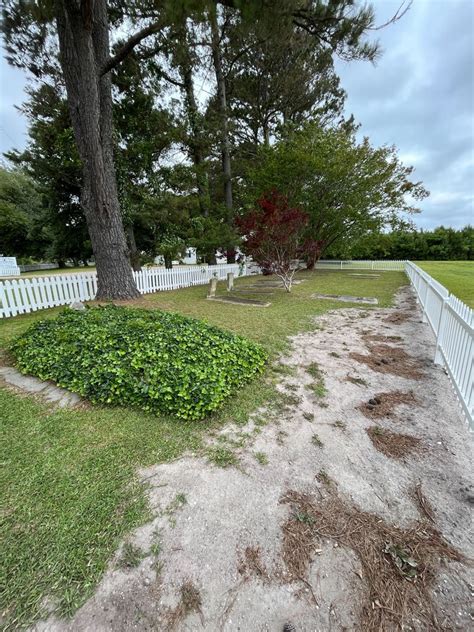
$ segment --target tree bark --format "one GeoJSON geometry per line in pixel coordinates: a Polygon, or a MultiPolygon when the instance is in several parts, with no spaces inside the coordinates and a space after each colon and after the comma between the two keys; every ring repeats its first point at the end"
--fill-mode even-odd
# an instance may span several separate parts
{"type": "Polygon", "coordinates": [[[309,270],[313,270],[315,266],[317,258],[316,255],[311,255],[306,258],[306,269],[309,270]]]}
{"type": "Polygon", "coordinates": [[[207,251],[209,252],[205,253],[205,260],[208,265],[215,265],[217,264],[217,260],[216,256],[215,251],[207,251]]]}
{"type": "Polygon", "coordinates": [[[195,170],[196,183],[198,194],[198,200],[201,214],[205,217],[209,217],[209,195],[207,175],[205,168],[205,164],[203,146],[203,132],[201,122],[201,118],[195,97],[193,81],[193,64],[190,52],[187,29],[185,20],[183,20],[180,30],[181,37],[180,48],[178,55],[179,60],[178,65],[185,97],[185,105],[187,112],[191,133],[188,142],[191,157],[195,170]]]}
{"type": "Polygon", "coordinates": [[[130,222],[126,227],[126,234],[129,247],[130,257],[130,261],[133,271],[141,271],[141,265],[140,254],[137,248],[136,243],[133,226],[130,222]]]}
{"type": "MultiPolygon", "coordinates": [[[[221,43],[221,35],[217,19],[217,11],[215,6],[210,8],[209,13],[209,17],[211,32],[211,44],[213,63],[217,85],[217,98],[220,116],[221,147],[224,199],[225,206],[227,210],[227,223],[232,226],[233,216],[232,169],[231,164],[230,145],[228,127],[228,114],[225,77],[222,66],[221,43]]],[[[228,256],[226,261],[229,263],[235,262],[235,254],[233,258],[228,256]]],[[[229,252],[235,251],[235,247],[231,246],[228,249],[229,252]]]]}
{"type": "Polygon", "coordinates": [[[109,29],[106,0],[83,1],[71,0],[56,0],[56,19],[60,49],[60,61],[66,87],[69,109],[76,142],[83,167],[83,188],[81,201],[86,219],[96,263],[98,283],[96,299],[131,299],[139,296],[132,273],[118,198],[113,156],[111,73],[100,76],[100,71],[109,57],[109,29]]]}

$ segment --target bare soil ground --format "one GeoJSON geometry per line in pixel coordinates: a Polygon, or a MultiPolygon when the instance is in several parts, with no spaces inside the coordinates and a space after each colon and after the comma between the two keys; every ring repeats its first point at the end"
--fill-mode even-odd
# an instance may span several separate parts
{"type": "Polygon", "coordinates": [[[282,379],[279,389],[288,395],[288,405],[262,425],[263,410],[247,428],[224,427],[217,440],[238,454],[239,467],[221,468],[191,454],[172,463],[149,468],[139,473],[148,488],[153,520],[133,533],[127,541],[141,553],[136,566],[120,566],[121,547],[94,595],[70,621],[51,620],[37,624],[34,629],[55,632],[153,630],[265,631],[422,630],[471,630],[472,565],[471,513],[474,495],[469,479],[472,442],[445,372],[433,363],[434,342],[427,325],[423,325],[409,289],[401,291],[394,309],[338,310],[317,320],[318,330],[294,337],[292,351],[282,362],[293,370],[282,379]],[[238,440],[255,430],[242,448],[238,440]],[[319,388],[313,387],[316,374],[319,388]]]}

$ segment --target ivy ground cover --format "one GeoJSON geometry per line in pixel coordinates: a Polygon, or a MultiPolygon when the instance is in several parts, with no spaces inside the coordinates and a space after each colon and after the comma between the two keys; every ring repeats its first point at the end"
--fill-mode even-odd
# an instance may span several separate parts
{"type": "Polygon", "coordinates": [[[184,419],[200,419],[212,412],[237,388],[263,370],[267,354],[260,345],[235,334],[227,332],[198,320],[162,311],[109,306],[91,308],[84,311],[64,310],[57,318],[38,322],[17,338],[11,349],[20,370],[46,380],[50,380],[96,403],[135,406],[144,410],[164,414],[171,414],[184,419]]]}

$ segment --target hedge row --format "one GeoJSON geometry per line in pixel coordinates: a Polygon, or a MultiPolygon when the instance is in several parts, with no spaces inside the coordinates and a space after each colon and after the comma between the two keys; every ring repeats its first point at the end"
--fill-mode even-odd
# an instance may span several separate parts
{"type": "Polygon", "coordinates": [[[11,348],[20,370],[46,380],[50,380],[94,402],[136,406],[148,411],[174,415],[187,419],[200,419],[218,408],[225,398],[241,385],[263,370],[267,355],[262,347],[246,339],[197,320],[166,312],[108,306],[91,308],[83,312],[67,309],[54,319],[38,322],[17,338],[11,348]]]}

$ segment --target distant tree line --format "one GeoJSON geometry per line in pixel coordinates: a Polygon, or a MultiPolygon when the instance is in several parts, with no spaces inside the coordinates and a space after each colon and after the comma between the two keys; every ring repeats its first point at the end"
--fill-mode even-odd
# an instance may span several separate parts
{"type": "Polygon", "coordinates": [[[399,259],[422,260],[474,260],[474,227],[469,225],[461,229],[456,229],[440,226],[432,230],[398,230],[386,233],[378,232],[367,235],[352,243],[341,243],[328,251],[327,258],[360,259],[399,259]]]}

